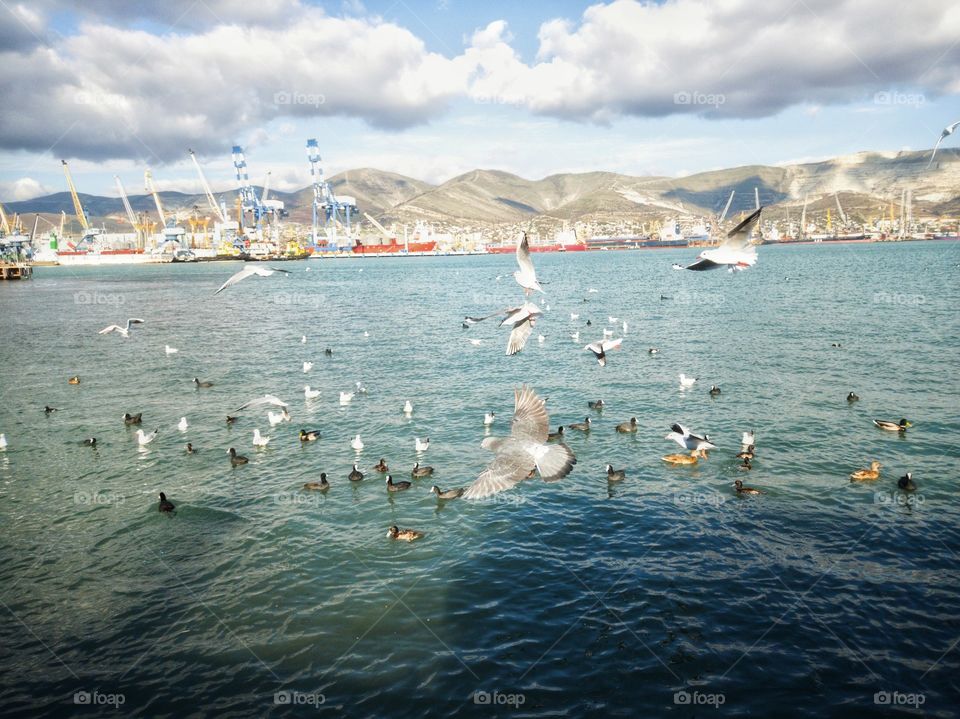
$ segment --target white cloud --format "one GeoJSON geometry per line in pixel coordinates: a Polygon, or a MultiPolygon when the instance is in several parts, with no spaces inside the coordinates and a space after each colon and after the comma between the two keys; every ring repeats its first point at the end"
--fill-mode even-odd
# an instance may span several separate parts
{"type": "Polygon", "coordinates": [[[51,189],[35,179],[28,177],[23,177],[16,180],[10,181],[0,181],[0,198],[5,202],[26,200],[46,195],[51,193],[51,189]]]}

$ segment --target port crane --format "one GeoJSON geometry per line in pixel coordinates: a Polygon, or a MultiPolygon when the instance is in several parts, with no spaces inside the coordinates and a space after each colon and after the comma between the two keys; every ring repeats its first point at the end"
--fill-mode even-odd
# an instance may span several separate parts
{"type": "Polygon", "coordinates": [[[307,139],[306,147],[314,193],[312,208],[312,243],[318,246],[318,226],[319,214],[322,213],[329,248],[337,250],[337,226],[344,227],[349,238],[351,234],[351,216],[358,211],[355,198],[348,196],[338,196],[334,194],[330,185],[326,180],[320,162],[319,148],[316,138],[307,139]]]}
{"type": "Polygon", "coordinates": [[[133,210],[119,176],[115,174],[114,179],[128,219],[132,226],[137,236],[137,247],[143,248],[145,225],[139,221],[133,210]]]}
{"type": "Polygon", "coordinates": [[[68,164],[65,160],[61,160],[62,165],[73,204],[76,216],[83,230],[83,234],[76,246],[78,249],[85,244],[92,244],[94,239],[101,231],[97,228],[91,227],[86,214],[82,205],[71,175],[68,164]]]}
{"type": "Polygon", "coordinates": [[[173,252],[182,247],[185,230],[176,224],[176,217],[172,215],[168,219],[162,205],[161,199],[154,183],[151,171],[147,169],[144,174],[145,187],[146,191],[152,195],[156,207],[163,240],[160,245],[161,250],[166,250],[168,243],[174,243],[173,252]]]}
{"type": "Polygon", "coordinates": [[[225,250],[232,248],[243,250],[243,242],[240,236],[240,222],[229,219],[225,203],[217,203],[213,193],[193,150],[187,149],[196,169],[209,206],[216,216],[214,220],[214,240],[217,245],[225,250]]]}
{"type": "Polygon", "coordinates": [[[257,236],[262,234],[262,220],[269,212],[250,184],[248,171],[244,153],[241,146],[235,145],[232,149],[232,157],[239,189],[241,211],[252,213],[257,236]]]}
{"type": "Polygon", "coordinates": [[[0,229],[2,229],[4,235],[8,236],[12,234],[11,228],[2,204],[0,204],[0,229]]]}

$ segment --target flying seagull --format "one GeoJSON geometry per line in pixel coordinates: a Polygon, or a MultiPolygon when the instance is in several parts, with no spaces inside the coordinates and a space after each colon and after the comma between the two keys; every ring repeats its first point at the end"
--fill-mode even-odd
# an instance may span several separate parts
{"type": "Polygon", "coordinates": [[[960,126],[960,121],[957,121],[944,128],[933,149],[930,160],[928,164],[927,169],[931,167],[936,153],[942,141],[955,132],[960,126]]]}
{"type": "Polygon", "coordinates": [[[524,232],[517,246],[516,253],[519,270],[514,272],[514,276],[519,285],[524,289],[525,297],[534,291],[544,292],[541,286],[537,280],[534,266],[530,254],[528,241],[526,233],[524,232]]]}
{"type": "Polygon", "coordinates": [[[524,385],[515,391],[515,408],[510,437],[501,438],[488,437],[484,439],[481,446],[494,452],[494,458],[462,495],[464,499],[480,499],[509,489],[528,478],[535,469],[544,481],[557,481],[568,475],[577,461],[572,451],[564,443],[546,445],[549,432],[549,419],[543,399],[537,396],[534,390],[524,385]]]}
{"type": "Polygon", "coordinates": [[[99,331],[98,334],[108,334],[112,332],[117,332],[125,338],[129,338],[129,332],[133,324],[140,324],[146,322],[142,319],[134,318],[128,318],[125,328],[118,325],[111,325],[99,331]]]}
{"type": "Polygon", "coordinates": [[[527,301],[522,307],[510,308],[505,311],[506,315],[499,326],[509,325],[512,331],[507,342],[506,355],[511,356],[521,351],[532,333],[537,317],[541,316],[542,312],[536,304],[527,301]]]}
{"type": "Polygon", "coordinates": [[[271,276],[275,272],[281,272],[289,274],[290,271],[276,268],[263,268],[253,264],[247,264],[244,268],[229,278],[214,294],[218,294],[228,287],[241,281],[251,276],[256,275],[263,277],[271,276]]]}
{"type": "Polygon", "coordinates": [[[698,256],[697,261],[684,269],[698,271],[710,270],[725,266],[734,269],[745,269],[754,265],[757,260],[757,253],[756,248],[752,243],[752,233],[760,218],[762,206],[729,232],[726,239],[716,248],[705,250],[698,256]]]}
{"type": "Polygon", "coordinates": [[[606,365],[606,353],[612,350],[618,349],[622,343],[622,337],[615,339],[604,339],[587,345],[583,348],[592,352],[595,356],[600,366],[603,367],[606,365]]]}
{"type": "Polygon", "coordinates": [[[285,408],[287,408],[289,405],[273,395],[265,394],[263,397],[257,398],[246,403],[239,407],[234,411],[241,411],[246,409],[257,408],[267,406],[275,406],[285,408]]]}

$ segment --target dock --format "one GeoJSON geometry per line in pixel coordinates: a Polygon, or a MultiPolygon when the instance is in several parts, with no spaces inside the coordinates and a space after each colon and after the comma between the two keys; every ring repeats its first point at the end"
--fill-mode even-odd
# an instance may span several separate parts
{"type": "Polygon", "coordinates": [[[29,279],[32,275],[32,267],[30,264],[18,262],[0,262],[0,280],[10,280],[29,279]]]}

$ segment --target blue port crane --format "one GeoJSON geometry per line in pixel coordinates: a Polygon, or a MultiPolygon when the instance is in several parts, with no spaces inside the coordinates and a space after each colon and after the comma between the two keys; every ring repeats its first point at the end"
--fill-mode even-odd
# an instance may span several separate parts
{"type": "Polygon", "coordinates": [[[312,241],[315,247],[319,247],[318,236],[318,227],[321,216],[325,228],[327,249],[337,250],[337,227],[344,227],[349,238],[351,233],[351,221],[353,214],[359,212],[354,197],[334,195],[330,185],[326,180],[320,162],[319,146],[316,139],[307,139],[306,147],[314,193],[312,208],[312,241]]]}
{"type": "Polygon", "coordinates": [[[262,229],[262,218],[270,212],[254,191],[250,184],[246,160],[241,146],[235,145],[232,149],[232,156],[239,188],[242,212],[252,212],[256,229],[259,235],[262,229]]]}

